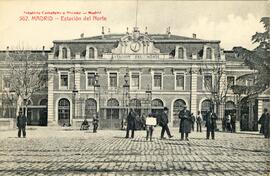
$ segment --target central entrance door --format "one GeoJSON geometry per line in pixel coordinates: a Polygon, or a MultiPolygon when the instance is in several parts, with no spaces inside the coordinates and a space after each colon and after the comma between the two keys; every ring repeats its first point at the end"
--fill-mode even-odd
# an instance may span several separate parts
{"type": "Polygon", "coordinates": [[[62,98],[64,99],[60,99],[58,105],[58,124],[61,126],[69,126],[70,124],[70,103],[68,99],[62,98]]]}

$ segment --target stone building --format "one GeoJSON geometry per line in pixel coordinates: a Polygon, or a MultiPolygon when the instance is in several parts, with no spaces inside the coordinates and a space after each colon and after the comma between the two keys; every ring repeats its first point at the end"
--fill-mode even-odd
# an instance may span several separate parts
{"type": "MultiPolygon", "coordinates": [[[[72,40],[54,40],[51,51],[39,51],[42,56],[47,63],[48,75],[48,88],[31,102],[33,106],[30,112],[35,110],[35,106],[42,108],[46,107],[48,125],[69,125],[78,126],[84,118],[91,119],[95,116],[99,116],[101,128],[119,128],[129,109],[133,107],[140,116],[148,114],[150,111],[158,113],[165,107],[169,107],[169,117],[170,125],[175,126],[179,125],[178,113],[184,103],[195,115],[199,110],[203,113],[213,106],[213,99],[217,96],[225,96],[224,101],[219,106],[215,106],[220,118],[223,118],[224,111],[235,112],[235,106],[237,98],[227,85],[236,84],[236,78],[244,74],[253,72],[243,65],[243,61],[236,58],[232,51],[225,51],[220,48],[220,41],[198,39],[194,33],[192,37],[185,37],[171,34],[169,30],[164,34],[151,34],[146,31],[141,33],[136,26],[131,33],[127,32],[123,34],[105,34],[103,30],[101,36],[83,37],[72,40]]],[[[42,117],[40,108],[31,118],[37,122],[42,117]]],[[[4,80],[0,88],[5,89],[4,80]]],[[[6,53],[2,51],[2,56],[6,53]]]]}

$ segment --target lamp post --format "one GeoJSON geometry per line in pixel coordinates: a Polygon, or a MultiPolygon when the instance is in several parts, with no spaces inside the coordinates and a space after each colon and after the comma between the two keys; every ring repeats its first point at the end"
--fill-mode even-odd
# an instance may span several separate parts
{"type": "MultiPolygon", "coordinates": [[[[124,102],[124,117],[128,117],[127,116],[129,109],[128,110],[129,106],[129,90],[130,86],[128,82],[129,80],[129,75],[127,72],[124,76],[124,81],[125,81],[123,86],[124,94],[124,98],[123,96],[124,102]]],[[[122,125],[124,125],[123,123],[122,125]]],[[[122,120],[123,122],[123,119],[122,120]]]]}
{"type": "Polygon", "coordinates": [[[145,93],[147,94],[148,108],[148,115],[151,111],[151,103],[152,95],[152,91],[150,89],[149,84],[148,87],[145,93]]]}
{"type": "MultiPolygon", "coordinates": [[[[75,111],[76,109],[75,110],[76,102],[76,96],[78,92],[77,87],[76,89],[76,84],[74,84],[74,87],[72,91],[73,97],[74,101],[73,99],[74,104],[73,109],[73,119],[77,118],[76,117],[75,111]]],[[[70,121],[69,119],[69,124],[68,124],[70,127],[70,121]]]]}
{"type": "Polygon", "coordinates": [[[100,91],[99,76],[97,72],[95,75],[94,91],[94,95],[98,94],[96,95],[98,95],[97,100],[98,98],[98,110],[96,107],[96,117],[98,118],[100,115],[100,91]],[[96,92],[97,90],[97,94],[96,92]]]}

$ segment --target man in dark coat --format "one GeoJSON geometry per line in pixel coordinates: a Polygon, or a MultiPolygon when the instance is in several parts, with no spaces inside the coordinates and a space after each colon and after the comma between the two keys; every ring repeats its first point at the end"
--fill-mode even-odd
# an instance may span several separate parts
{"type": "Polygon", "coordinates": [[[192,127],[192,131],[194,131],[195,117],[193,113],[191,113],[191,121],[192,127]]]}
{"type": "Polygon", "coordinates": [[[98,116],[94,116],[92,123],[93,125],[93,133],[97,133],[98,125],[99,121],[98,116]]]}
{"type": "Polygon", "coordinates": [[[205,125],[207,129],[207,133],[206,138],[209,139],[210,135],[211,132],[211,138],[214,139],[215,139],[215,133],[216,125],[216,121],[217,117],[216,114],[211,111],[208,111],[206,117],[205,122],[206,120],[206,124],[205,125]]]}
{"type": "Polygon", "coordinates": [[[231,132],[234,133],[236,132],[236,116],[233,114],[231,114],[231,132]]]}
{"type": "Polygon", "coordinates": [[[159,123],[162,128],[161,133],[161,139],[164,139],[164,136],[165,130],[169,138],[172,138],[173,137],[170,132],[168,125],[168,108],[166,107],[164,107],[163,113],[162,111],[160,118],[160,122],[159,123]]]}
{"type": "Polygon", "coordinates": [[[264,134],[265,138],[270,138],[270,116],[268,112],[265,119],[264,134]]]}
{"type": "Polygon", "coordinates": [[[126,138],[129,138],[129,133],[130,129],[132,131],[131,136],[131,138],[134,138],[135,125],[136,117],[137,115],[133,109],[130,109],[130,111],[127,117],[127,127],[126,134],[126,138]]]}
{"type": "Polygon", "coordinates": [[[260,132],[262,134],[264,134],[264,130],[265,132],[264,128],[265,124],[265,120],[267,113],[267,112],[268,111],[265,107],[264,112],[261,116],[258,122],[260,125],[261,123],[260,132]]]}
{"type": "Polygon", "coordinates": [[[196,117],[197,131],[198,132],[202,132],[202,127],[201,129],[202,122],[202,118],[199,110],[196,117]]]}
{"type": "Polygon", "coordinates": [[[23,115],[21,110],[20,109],[19,114],[17,118],[18,135],[19,139],[21,136],[21,130],[23,134],[24,139],[26,136],[26,129],[25,131],[27,119],[25,115],[23,115]]]}
{"type": "Polygon", "coordinates": [[[187,107],[188,106],[184,105],[182,110],[179,112],[180,124],[179,132],[181,133],[181,140],[184,140],[184,136],[185,134],[185,139],[188,140],[188,135],[191,131],[192,125],[192,120],[190,111],[186,109],[187,107]]]}

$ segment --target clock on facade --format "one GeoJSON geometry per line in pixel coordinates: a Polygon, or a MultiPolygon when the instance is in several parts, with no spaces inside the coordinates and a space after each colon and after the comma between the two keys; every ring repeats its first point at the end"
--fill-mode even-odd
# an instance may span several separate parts
{"type": "Polygon", "coordinates": [[[130,49],[135,52],[138,52],[140,49],[141,45],[137,40],[136,42],[132,42],[130,45],[130,49]]]}

